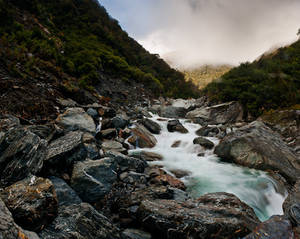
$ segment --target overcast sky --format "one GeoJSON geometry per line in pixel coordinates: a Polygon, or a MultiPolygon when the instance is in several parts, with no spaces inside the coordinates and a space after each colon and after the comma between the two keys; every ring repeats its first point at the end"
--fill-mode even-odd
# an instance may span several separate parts
{"type": "Polygon", "coordinates": [[[122,28],[152,53],[157,53],[166,59],[171,60],[173,66],[181,68],[198,66],[202,64],[237,64],[247,61],[252,61],[269,49],[293,42],[298,38],[296,34],[300,26],[300,0],[98,0],[105,7],[110,15],[118,20],[122,28]]]}

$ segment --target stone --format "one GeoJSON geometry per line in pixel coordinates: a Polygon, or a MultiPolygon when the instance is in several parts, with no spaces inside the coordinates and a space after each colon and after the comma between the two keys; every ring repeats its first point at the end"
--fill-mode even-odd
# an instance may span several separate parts
{"type": "Polygon", "coordinates": [[[118,115],[113,118],[111,120],[114,127],[114,128],[118,129],[122,129],[126,128],[129,124],[129,119],[123,115],[118,115]]]}
{"type": "Polygon", "coordinates": [[[20,126],[20,120],[18,118],[11,115],[0,115],[0,131],[5,132],[12,128],[14,128],[20,126]]]}
{"type": "Polygon", "coordinates": [[[180,146],[181,142],[182,141],[178,140],[174,142],[171,146],[173,148],[178,148],[180,146]]]}
{"type": "Polygon", "coordinates": [[[91,117],[97,119],[95,118],[99,117],[97,110],[93,109],[94,108],[89,108],[86,112],[87,114],[91,116],[91,117]]]}
{"type": "Polygon", "coordinates": [[[292,239],[295,237],[294,236],[291,223],[287,220],[285,219],[281,216],[272,216],[270,219],[258,225],[253,232],[245,237],[243,238],[246,239],[273,239],[277,238],[284,239],[292,239]]]}
{"type": "Polygon", "coordinates": [[[94,203],[100,201],[111,189],[113,184],[117,179],[117,162],[109,158],[104,158],[99,160],[87,160],[83,162],[77,162],[74,167],[71,179],[71,186],[76,192],[79,196],[84,202],[94,203]]]}
{"type": "Polygon", "coordinates": [[[95,133],[96,127],[94,121],[91,116],[90,116],[81,108],[68,108],[64,113],[59,115],[56,120],[56,123],[65,130],[68,131],[74,131],[79,130],[88,132],[93,133],[95,133]]]}
{"type": "Polygon", "coordinates": [[[92,206],[86,203],[79,204],[75,204],[67,206],[63,206],[59,211],[58,217],[56,217],[54,221],[39,234],[41,239],[64,239],[62,238],[74,239],[121,239],[120,232],[107,218],[100,213],[95,210],[92,206]]]}
{"type": "Polygon", "coordinates": [[[42,139],[44,139],[48,141],[46,142],[50,142],[53,138],[57,136],[61,136],[62,132],[56,125],[52,124],[47,124],[49,125],[35,125],[27,126],[26,128],[33,133],[37,135],[42,139]]]}
{"type": "Polygon", "coordinates": [[[188,130],[181,124],[179,120],[169,120],[167,126],[168,131],[171,132],[179,132],[184,134],[188,133],[188,130]]]}
{"type": "Polygon", "coordinates": [[[223,124],[234,123],[240,121],[242,121],[243,113],[243,109],[241,105],[237,102],[232,101],[234,102],[230,102],[212,106],[208,107],[205,107],[197,108],[194,110],[187,113],[185,117],[188,119],[192,119],[194,122],[202,124],[223,124]]]}
{"type": "Polygon", "coordinates": [[[106,139],[112,139],[116,137],[117,136],[117,132],[115,128],[108,128],[110,129],[101,130],[100,133],[101,137],[100,135],[99,138],[106,139]]]}
{"type": "Polygon", "coordinates": [[[300,202],[300,180],[298,180],[289,192],[289,193],[283,204],[283,209],[286,216],[289,216],[289,209],[294,205],[300,202]]]}
{"type": "Polygon", "coordinates": [[[120,175],[120,180],[125,183],[130,184],[146,184],[147,180],[147,178],[145,174],[129,171],[130,172],[125,172],[120,175]]]}
{"type": "Polygon", "coordinates": [[[3,201],[0,198],[0,238],[3,239],[39,239],[39,237],[33,232],[26,231],[19,227],[14,221],[11,213],[5,205],[3,201]]]}
{"type": "Polygon", "coordinates": [[[58,97],[57,102],[64,107],[76,107],[78,105],[77,102],[76,102],[71,99],[67,99],[59,98],[58,97]]]}
{"type": "Polygon", "coordinates": [[[8,208],[12,213],[13,217],[18,225],[22,226],[24,229],[34,231],[39,231],[45,227],[49,223],[54,219],[57,213],[58,205],[56,194],[54,187],[50,180],[36,177],[37,176],[33,176],[25,179],[5,188],[0,195],[3,200],[8,208]]]}
{"type": "Polygon", "coordinates": [[[132,128],[132,135],[128,140],[129,143],[136,147],[145,148],[152,148],[156,145],[157,141],[156,139],[144,126],[137,124],[135,128],[132,128]]]}
{"type": "Polygon", "coordinates": [[[162,106],[158,109],[158,113],[160,117],[169,118],[173,118],[177,119],[180,118],[184,118],[188,110],[183,107],[166,106],[162,106]]]}
{"type": "Polygon", "coordinates": [[[203,126],[205,127],[201,127],[198,131],[197,129],[196,134],[199,136],[205,137],[210,136],[217,136],[219,134],[220,130],[216,127],[203,126]]]}
{"type": "Polygon", "coordinates": [[[258,225],[259,221],[252,209],[232,194],[224,193],[216,193],[212,194],[207,194],[196,200],[190,200],[183,202],[178,202],[174,200],[146,200],[142,201],[138,209],[137,214],[138,221],[146,231],[150,231],[154,238],[180,238],[184,239],[193,238],[212,238],[216,239],[231,238],[240,238],[248,234],[258,225]]]}
{"type": "Polygon", "coordinates": [[[214,143],[207,139],[203,137],[198,137],[194,139],[193,142],[194,144],[198,144],[202,146],[207,149],[212,149],[214,147],[214,143]]]}
{"type": "Polygon", "coordinates": [[[84,146],[87,152],[87,156],[86,157],[93,160],[96,159],[100,158],[100,150],[97,143],[95,138],[92,134],[88,133],[84,133],[82,139],[84,146]]]}
{"type": "Polygon", "coordinates": [[[49,178],[54,186],[56,193],[59,206],[59,207],[64,206],[68,206],[74,204],[80,204],[82,201],[73,189],[62,179],[55,177],[53,177],[53,176],[49,178]]]}
{"type": "Polygon", "coordinates": [[[151,234],[148,233],[137,229],[127,229],[123,231],[123,235],[124,235],[129,239],[152,239],[151,234]]]}
{"type": "Polygon", "coordinates": [[[300,160],[286,144],[281,140],[280,136],[262,123],[257,121],[255,121],[248,125],[239,129],[223,138],[218,146],[217,145],[214,152],[224,161],[231,162],[241,165],[262,170],[270,170],[277,171],[291,184],[295,183],[300,174],[300,160]]]}
{"type": "Polygon", "coordinates": [[[152,120],[147,118],[145,118],[139,121],[140,125],[141,124],[152,133],[155,134],[160,134],[161,128],[159,124],[152,120]]]}
{"type": "Polygon", "coordinates": [[[101,117],[108,118],[112,118],[116,116],[116,111],[113,109],[108,107],[102,106],[102,107],[98,109],[98,113],[101,117]]]}
{"type": "Polygon", "coordinates": [[[79,131],[74,131],[68,133],[64,136],[52,141],[47,150],[47,156],[44,162],[43,173],[46,175],[59,175],[63,172],[70,173],[73,165],[75,161],[81,161],[85,160],[87,155],[87,151],[83,143],[83,133],[79,131]]]}
{"type": "Polygon", "coordinates": [[[46,154],[47,141],[42,139],[36,135],[24,128],[21,127],[12,129],[6,132],[4,136],[1,137],[0,148],[0,185],[7,186],[25,178],[31,174],[36,174],[41,171],[46,154]]]}
{"type": "Polygon", "coordinates": [[[178,169],[174,170],[176,169],[172,170],[171,169],[171,173],[173,173],[176,177],[177,178],[182,178],[190,175],[191,173],[191,172],[184,170],[178,169]]]}
{"type": "Polygon", "coordinates": [[[106,152],[110,151],[124,153],[128,151],[123,147],[123,145],[122,144],[116,141],[108,140],[107,140],[102,143],[101,147],[104,152],[106,152]]]}
{"type": "Polygon", "coordinates": [[[131,156],[142,159],[142,160],[151,162],[155,161],[159,161],[163,160],[163,156],[160,155],[160,154],[152,152],[142,151],[138,151],[140,152],[134,152],[131,156]]]}

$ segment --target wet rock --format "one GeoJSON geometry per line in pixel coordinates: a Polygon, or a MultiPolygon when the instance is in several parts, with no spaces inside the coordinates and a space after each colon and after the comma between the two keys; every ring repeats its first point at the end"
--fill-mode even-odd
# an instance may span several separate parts
{"type": "Polygon", "coordinates": [[[137,127],[132,129],[132,134],[133,134],[128,140],[128,142],[134,146],[142,148],[152,148],[156,145],[157,141],[156,138],[143,126],[138,124],[135,126],[137,127]]]}
{"type": "Polygon", "coordinates": [[[97,137],[99,138],[108,139],[112,139],[116,137],[117,136],[117,132],[115,128],[110,128],[108,129],[107,129],[100,131],[100,135],[102,135],[97,137]]]}
{"type": "Polygon", "coordinates": [[[112,118],[116,116],[116,111],[114,109],[107,107],[103,106],[98,109],[98,114],[102,117],[108,118],[112,118]]]}
{"type": "Polygon", "coordinates": [[[64,107],[76,107],[78,105],[77,102],[76,102],[71,99],[67,99],[59,98],[58,97],[57,102],[64,107]]]}
{"type": "Polygon", "coordinates": [[[83,132],[75,131],[74,132],[70,132],[64,136],[53,141],[48,147],[47,152],[47,156],[44,162],[43,173],[47,175],[59,175],[63,172],[70,173],[70,171],[74,162],[79,161],[85,160],[87,155],[87,151],[84,145],[82,140],[83,136],[83,132]]]}
{"type": "Polygon", "coordinates": [[[8,187],[3,190],[0,195],[3,200],[10,211],[11,211],[16,222],[19,225],[28,230],[37,231],[41,230],[42,228],[54,219],[57,213],[58,204],[56,194],[53,185],[50,180],[33,176],[16,183],[8,187]]]}
{"type": "Polygon", "coordinates": [[[152,239],[151,234],[148,233],[137,229],[127,229],[123,231],[123,235],[124,235],[129,239],[152,239]]]}
{"type": "Polygon", "coordinates": [[[147,118],[145,118],[139,121],[140,125],[141,124],[151,132],[151,133],[156,134],[160,134],[161,128],[159,124],[147,118]]]}
{"type": "Polygon", "coordinates": [[[100,158],[100,151],[97,143],[94,136],[92,134],[88,133],[84,133],[82,139],[84,146],[87,152],[87,156],[86,157],[93,160],[96,159],[100,158]]]}
{"type": "Polygon", "coordinates": [[[129,124],[129,119],[123,115],[119,115],[111,119],[112,123],[112,124],[114,127],[114,128],[118,129],[122,129],[126,128],[129,124]]]}
{"type": "Polygon", "coordinates": [[[280,216],[272,216],[270,219],[258,225],[256,229],[250,234],[247,236],[243,238],[246,239],[273,239],[277,238],[284,239],[293,239],[294,237],[291,223],[287,220],[280,216]]]}
{"type": "Polygon", "coordinates": [[[144,174],[134,172],[130,171],[129,172],[125,172],[120,175],[120,180],[125,183],[130,184],[146,184],[147,180],[147,176],[144,174]]]}
{"type": "Polygon", "coordinates": [[[188,131],[182,124],[181,124],[179,120],[169,120],[167,126],[168,131],[171,132],[179,132],[184,134],[189,132],[188,131]]]}
{"type": "Polygon", "coordinates": [[[62,179],[55,177],[51,177],[48,179],[50,179],[54,186],[56,193],[59,205],[59,207],[64,206],[66,206],[74,204],[79,204],[82,202],[81,200],[73,189],[62,179]]]}
{"type": "Polygon", "coordinates": [[[127,151],[123,146],[122,144],[116,141],[108,140],[106,141],[104,141],[101,146],[102,150],[105,152],[111,151],[115,152],[126,153],[127,151]]]}
{"type": "Polygon", "coordinates": [[[20,120],[18,118],[11,115],[0,115],[0,131],[5,132],[12,128],[14,128],[18,126],[20,126],[20,120]]]}
{"type": "Polygon", "coordinates": [[[283,208],[285,215],[287,215],[289,214],[289,210],[291,206],[295,204],[300,203],[300,180],[298,180],[290,191],[287,198],[285,200],[283,204],[283,208]]]}
{"type": "Polygon", "coordinates": [[[197,123],[204,124],[221,124],[234,123],[242,120],[243,114],[243,110],[241,105],[237,102],[229,102],[227,103],[221,104],[208,107],[198,108],[194,110],[189,112],[186,114],[186,118],[191,119],[195,122],[197,123]]]}
{"type": "Polygon", "coordinates": [[[12,217],[11,213],[5,205],[3,201],[0,198],[0,238],[3,239],[39,239],[39,237],[33,232],[26,231],[20,228],[14,221],[12,217]]]}
{"type": "Polygon", "coordinates": [[[44,230],[39,234],[41,239],[56,239],[60,238],[85,239],[119,239],[121,238],[119,230],[114,226],[111,223],[107,218],[98,212],[90,205],[86,203],[82,203],[78,205],[74,205],[64,206],[60,209],[58,217],[44,230]]]}
{"type": "Polygon", "coordinates": [[[58,136],[61,136],[62,134],[62,130],[57,127],[58,126],[51,124],[47,124],[49,125],[32,125],[27,127],[28,130],[37,135],[42,139],[44,139],[48,141],[49,143],[54,137],[58,136]]]}
{"type": "Polygon", "coordinates": [[[7,186],[25,178],[26,177],[31,174],[37,174],[41,169],[43,165],[43,161],[46,156],[46,150],[47,142],[31,132],[23,128],[16,128],[8,131],[2,136],[0,144],[0,178],[1,180],[0,184],[7,186]]]}
{"type": "Polygon", "coordinates": [[[56,120],[56,123],[60,126],[67,131],[74,131],[79,130],[88,132],[93,133],[95,133],[96,127],[94,122],[92,118],[81,108],[69,108],[62,114],[60,114],[56,120]]]}
{"type": "Polygon", "coordinates": [[[279,135],[274,132],[262,123],[255,121],[248,125],[237,130],[224,138],[215,149],[215,152],[222,160],[231,162],[252,168],[263,170],[272,170],[277,171],[291,183],[295,182],[299,176],[300,168],[299,159],[281,139],[279,135]]]}
{"type": "Polygon", "coordinates": [[[202,136],[206,137],[208,136],[213,137],[218,135],[220,131],[217,127],[213,127],[205,126],[196,131],[196,133],[198,136],[202,136]]]}
{"type": "Polygon", "coordinates": [[[161,106],[158,111],[158,113],[160,117],[171,118],[184,118],[186,113],[187,113],[187,109],[186,109],[183,107],[165,106],[161,106]]]}
{"type": "Polygon", "coordinates": [[[85,112],[88,112],[86,113],[92,117],[92,118],[97,119],[95,118],[99,117],[97,110],[93,109],[94,108],[90,108],[85,112]]]}
{"type": "Polygon", "coordinates": [[[159,154],[153,152],[141,151],[139,152],[134,152],[131,156],[142,159],[142,160],[151,162],[154,161],[161,161],[163,158],[164,157],[159,154]]]}
{"type": "Polygon", "coordinates": [[[253,210],[248,206],[233,195],[225,193],[214,193],[205,195],[194,201],[190,200],[183,202],[177,202],[173,200],[155,200],[151,201],[147,200],[142,201],[137,212],[139,221],[145,230],[150,231],[154,238],[180,238],[184,239],[193,238],[237,238],[242,237],[250,233],[256,226],[259,222],[253,210]]]}
{"type": "Polygon", "coordinates": [[[288,213],[289,217],[293,223],[294,225],[299,226],[300,226],[300,202],[299,202],[295,204],[293,204],[293,205],[289,207],[289,209],[288,213]]]}
{"type": "Polygon", "coordinates": [[[178,148],[180,146],[181,142],[182,141],[178,140],[174,142],[171,146],[173,148],[178,148]]]}
{"type": "Polygon", "coordinates": [[[198,137],[194,139],[193,142],[194,144],[198,144],[204,147],[204,148],[211,149],[214,147],[214,143],[207,139],[203,137],[198,137]]]}
{"type": "Polygon", "coordinates": [[[182,178],[190,175],[191,173],[191,172],[184,170],[177,169],[175,170],[171,170],[171,174],[172,173],[178,178],[182,178]]]}

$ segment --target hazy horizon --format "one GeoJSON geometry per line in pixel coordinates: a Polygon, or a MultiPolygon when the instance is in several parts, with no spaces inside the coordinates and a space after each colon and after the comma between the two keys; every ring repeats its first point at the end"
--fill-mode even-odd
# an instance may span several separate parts
{"type": "Polygon", "coordinates": [[[99,0],[100,4],[104,6],[112,17],[117,19],[124,30],[152,53],[158,54],[177,68],[190,68],[205,64],[225,64],[236,65],[242,62],[254,60],[268,50],[288,44],[298,39],[296,34],[300,26],[300,0],[229,0],[225,1],[219,0],[108,0],[99,0]]]}

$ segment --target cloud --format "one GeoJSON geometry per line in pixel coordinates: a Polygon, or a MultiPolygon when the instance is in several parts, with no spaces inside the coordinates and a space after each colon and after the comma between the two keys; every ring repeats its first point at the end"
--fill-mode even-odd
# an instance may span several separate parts
{"type": "MultiPolygon", "coordinates": [[[[173,66],[181,68],[194,67],[203,64],[238,64],[245,61],[251,61],[255,59],[266,51],[275,46],[281,46],[289,43],[297,39],[296,33],[300,25],[300,0],[150,0],[136,0],[131,4],[133,0],[119,0],[127,3],[128,9],[121,9],[128,12],[128,16],[126,26],[135,26],[128,31],[147,49],[151,52],[160,54],[162,57],[171,61],[173,66]]],[[[113,2],[118,0],[109,0],[113,2]]]]}

